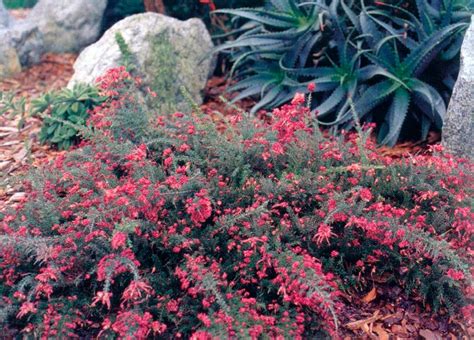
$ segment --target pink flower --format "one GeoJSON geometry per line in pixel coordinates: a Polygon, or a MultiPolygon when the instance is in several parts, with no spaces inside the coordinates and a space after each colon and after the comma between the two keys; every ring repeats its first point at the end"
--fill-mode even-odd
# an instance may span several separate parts
{"type": "Polygon", "coordinates": [[[305,97],[304,93],[296,93],[294,97],[291,102],[292,105],[300,105],[305,103],[305,97]]]}
{"type": "Polygon", "coordinates": [[[126,234],[123,232],[116,232],[113,236],[111,241],[111,245],[113,249],[117,249],[121,247],[125,246],[127,238],[127,234],[126,234]]]}
{"type": "Polygon", "coordinates": [[[372,200],[373,196],[370,190],[371,189],[366,188],[362,188],[359,192],[360,198],[364,201],[368,202],[372,200]]]}
{"type": "Polygon", "coordinates": [[[166,324],[157,321],[153,321],[151,325],[151,327],[154,333],[156,333],[161,334],[165,332],[167,328],[166,324]]]}
{"type": "Polygon", "coordinates": [[[329,239],[333,236],[337,236],[332,232],[332,227],[324,223],[321,223],[318,228],[318,230],[316,234],[313,238],[313,242],[314,241],[319,245],[321,245],[325,241],[329,243],[329,239]]]}
{"type": "Polygon", "coordinates": [[[16,317],[19,319],[20,318],[31,312],[31,313],[35,313],[37,312],[37,308],[35,306],[32,302],[25,302],[21,305],[20,310],[16,317]]]}
{"type": "Polygon", "coordinates": [[[172,313],[176,313],[179,309],[179,305],[177,301],[172,299],[172,300],[169,301],[166,306],[168,312],[172,313]]]}
{"type": "Polygon", "coordinates": [[[316,86],[314,82],[312,82],[308,84],[307,88],[309,92],[314,92],[316,88],[316,86]]]}
{"type": "Polygon", "coordinates": [[[145,296],[145,300],[146,299],[153,293],[153,290],[151,286],[146,283],[142,281],[133,280],[125,290],[122,295],[122,300],[125,301],[136,301],[142,299],[142,295],[144,292],[145,296]]]}
{"type": "Polygon", "coordinates": [[[126,156],[126,159],[130,161],[143,161],[146,157],[146,153],[147,153],[145,144],[142,144],[136,148],[132,153],[126,156]]]}
{"type": "Polygon", "coordinates": [[[111,306],[111,302],[110,299],[112,295],[112,293],[103,291],[98,291],[100,292],[97,292],[96,296],[92,302],[92,304],[91,306],[93,307],[98,303],[100,302],[101,304],[106,305],[109,310],[110,310],[111,306]]]}
{"type": "Polygon", "coordinates": [[[281,143],[277,142],[275,143],[274,143],[272,147],[272,151],[277,155],[281,155],[284,154],[284,149],[281,143]]]}
{"type": "Polygon", "coordinates": [[[198,331],[194,333],[193,333],[190,339],[191,340],[212,340],[212,336],[210,333],[203,331],[198,331]]]}
{"type": "Polygon", "coordinates": [[[208,198],[202,197],[197,200],[197,202],[193,202],[191,201],[186,210],[186,211],[190,216],[193,223],[198,224],[204,223],[211,215],[212,211],[212,206],[210,201],[208,198]]]}
{"type": "Polygon", "coordinates": [[[203,323],[205,327],[210,327],[211,325],[211,321],[207,315],[203,313],[198,313],[197,318],[203,323]]]}
{"type": "Polygon", "coordinates": [[[447,270],[447,273],[448,277],[452,278],[454,280],[459,281],[464,279],[464,275],[462,271],[457,271],[451,268],[447,270]]]}

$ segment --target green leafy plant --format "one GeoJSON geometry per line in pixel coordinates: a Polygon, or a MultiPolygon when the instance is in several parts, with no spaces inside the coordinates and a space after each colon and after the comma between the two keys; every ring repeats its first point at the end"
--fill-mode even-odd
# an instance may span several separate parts
{"type": "Polygon", "coordinates": [[[464,32],[469,22],[471,13],[468,0],[417,0],[412,2],[398,1],[319,0],[310,2],[299,0],[272,0],[264,7],[252,9],[218,10],[215,14],[225,14],[244,20],[236,33],[239,37],[216,48],[215,52],[222,51],[229,53],[233,62],[232,75],[239,81],[228,89],[232,92],[239,92],[235,101],[250,96],[259,99],[252,111],[274,108],[290,100],[296,92],[307,92],[307,84],[314,81],[317,85],[314,95],[313,113],[320,123],[331,127],[335,130],[351,128],[354,124],[351,99],[362,122],[377,122],[379,143],[394,145],[400,138],[415,137],[425,139],[430,129],[441,129],[447,103],[459,69],[459,52],[464,32]]]}
{"type": "Polygon", "coordinates": [[[71,89],[66,88],[58,92],[47,93],[39,98],[32,101],[32,115],[37,115],[44,118],[42,127],[39,136],[40,142],[54,145],[60,149],[67,149],[79,140],[79,134],[78,127],[85,126],[89,115],[88,111],[103,102],[104,98],[99,93],[97,88],[93,86],[81,84],[77,84],[71,89]]]}
{"type": "Polygon", "coordinates": [[[37,0],[3,0],[4,4],[6,7],[7,8],[13,9],[22,8],[30,8],[34,6],[37,2],[37,0]]]}

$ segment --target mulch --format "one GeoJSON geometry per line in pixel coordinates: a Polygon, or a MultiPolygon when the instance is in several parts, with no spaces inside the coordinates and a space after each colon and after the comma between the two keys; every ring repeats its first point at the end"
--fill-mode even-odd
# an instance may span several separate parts
{"type": "MultiPolygon", "coordinates": [[[[451,317],[442,310],[433,316],[428,306],[423,306],[420,298],[414,297],[409,298],[395,285],[389,285],[381,278],[375,276],[370,278],[365,278],[365,282],[372,282],[373,288],[367,292],[348,292],[342,297],[346,307],[341,318],[341,331],[344,339],[424,339],[428,340],[449,339],[471,339],[474,335],[474,328],[462,323],[460,317],[451,317]]],[[[38,166],[53,159],[62,152],[40,144],[37,137],[41,126],[41,120],[31,117],[25,117],[23,126],[19,129],[20,117],[0,116],[0,212],[17,204],[25,196],[19,179],[32,166],[38,166]]],[[[14,77],[0,81],[0,91],[9,91],[20,97],[34,98],[45,92],[62,88],[66,85],[73,72],[72,66],[76,56],[71,54],[58,55],[48,54],[43,57],[42,62],[26,70],[14,77]]],[[[224,115],[233,114],[239,109],[223,103],[221,97],[227,85],[225,79],[221,77],[210,78],[206,91],[205,102],[201,107],[204,112],[217,117],[214,113],[219,112],[224,115]]],[[[409,142],[398,145],[394,148],[380,148],[379,152],[394,158],[416,153],[426,153],[428,145],[439,141],[439,134],[431,133],[428,142],[409,142]]],[[[248,100],[238,104],[240,109],[247,110],[251,107],[252,101],[248,100]]],[[[226,101],[231,98],[226,94],[226,101]]]]}

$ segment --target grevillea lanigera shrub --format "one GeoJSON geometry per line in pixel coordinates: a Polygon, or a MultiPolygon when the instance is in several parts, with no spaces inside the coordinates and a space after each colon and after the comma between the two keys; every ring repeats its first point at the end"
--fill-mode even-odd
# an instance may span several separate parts
{"type": "Polygon", "coordinates": [[[129,94],[135,83],[123,68],[111,70],[101,81],[101,92],[110,98],[91,112],[90,129],[82,131],[88,139],[80,148],[58,158],[51,164],[32,172],[26,200],[13,212],[4,214],[0,226],[0,321],[5,334],[55,338],[100,336],[141,339],[146,337],[207,339],[216,338],[314,338],[337,337],[340,327],[339,317],[344,307],[341,292],[356,285],[370,287],[364,277],[383,276],[386,281],[404,288],[407,295],[421,297],[428,306],[469,317],[472,310],[470,261],[473,230],[472,193],[472,164],[447,156],[419,156],[398,160],[380,157],[366,131],[335,138],[323,138],[317,126],[311,126],[304,95],[297,95],[291,103],[273,111],[265,120],[243,114],[216,120],[202,114],[148,115],[143,105],[129,94]]]}

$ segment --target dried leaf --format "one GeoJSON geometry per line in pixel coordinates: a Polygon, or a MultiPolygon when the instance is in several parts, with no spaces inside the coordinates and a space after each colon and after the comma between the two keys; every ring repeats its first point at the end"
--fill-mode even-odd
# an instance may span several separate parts
{"type": "Polygon", "coordinates": [[[18,192],[14,194],[10,199],[11,202],[19,202],[25,198],[26,194],[23,192],[18,192]]]}
{"type": "Polygon", "coordinates": [[[419,334],[423,339],[430,340],[442,340],[442,336],[428,329],[422,329],[424,330],[420,330],[419,334]]]}
{"type": "Polygon", "coordinates": [[[366,319],[359,320],[348,323],[344,326],[347,326],[345,327],[352,330],[363,329],[364,326],[367,327],[367,325],[376,321],[382,318],[383,317],[379,316],[379,310],[377,310],[372,316],[366,319]]]}
{"type": "Polygon", "coordinates": [[[369,303],[376,299],[377,295],[377,291],[375,287],[369,292],[369,293],[362,298],[362,301],[365,303],[369,303]]]}
{"type": "Polygon", "coordinates": [[[378,335],[378,339],[381,340],[389,340],[390,337],[388,333],[382,326],[382,324],[376,324],[373,328],[373,332],[374,332],[378,335]]]}

